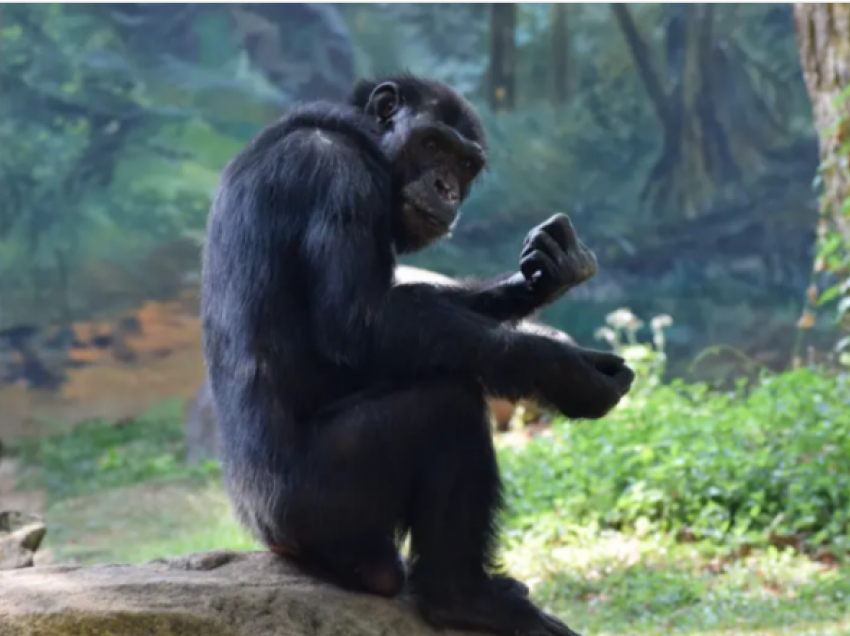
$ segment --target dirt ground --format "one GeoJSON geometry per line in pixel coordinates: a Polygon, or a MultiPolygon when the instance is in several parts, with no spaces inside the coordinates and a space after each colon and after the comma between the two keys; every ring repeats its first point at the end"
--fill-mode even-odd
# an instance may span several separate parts
{"type": "Polygon", "coordinates": [[[200,326],[183,341],[165,354],[152,355],[138,363],[126,363],[108,359],[91,366],[73,370],[59,392],[34,391],[19,385],[0,386],[0,439],[8,445],[23,438],[32,438],[59,431],[80,422],[95,419],[118,420],[135,416],[164,401],[171,399],[189,399],[204,380],[204,366],[200,343],[200,326]]]}

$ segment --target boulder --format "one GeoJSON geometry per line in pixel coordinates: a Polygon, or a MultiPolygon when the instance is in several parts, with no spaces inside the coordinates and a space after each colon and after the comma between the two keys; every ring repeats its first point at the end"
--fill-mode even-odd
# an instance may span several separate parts
{"type": "Polygon", "coordinates": [[[34,563],[34,555],[40,546],[46,532],[46,526],[40,518],[31,514],[14,511],[2,511],[0,515],[0,570],[11,570],[32,567],[34,563]]]}
{"type": "MultiPolygon", "coordinates": [[[[0,636],[138,636],[145,634],[164,636],[436,636],[437,632],[423,624],[409,600],[402,597],[392,601],[366,595],[352,594],[307,578],[282,560],[267,552],[212,551],[138,565],[44,566],[0,573],[0,636]]],[[[444,631],[441,636],[461,636],[461,632],[444,631]]]]}

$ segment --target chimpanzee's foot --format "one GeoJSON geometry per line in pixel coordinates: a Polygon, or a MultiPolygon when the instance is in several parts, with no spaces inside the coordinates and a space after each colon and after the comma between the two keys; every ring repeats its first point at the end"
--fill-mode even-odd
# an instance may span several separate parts
{"type": "Polygon", "coordinates": [[[540,610],[521,593],[528,588],[511,577],[501,576],[483,579],[479,585],[459,587],[448,589],[439,585],[439,581],[419,581],[414,573],[411,578],[411,588],[421,614],[426,622],[438,629],[454,629],[486,632],[499,636],[581,636],[562,622],[540,610]]]}

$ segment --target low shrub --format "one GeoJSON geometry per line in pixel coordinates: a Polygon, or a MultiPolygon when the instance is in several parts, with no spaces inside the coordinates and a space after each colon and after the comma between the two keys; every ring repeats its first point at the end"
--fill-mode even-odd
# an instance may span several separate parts
{"type": "Polygon", "coordinates": [[[850,523],[850,376],[804,367],[750,382],[739,380],[733,392],[714,392],[705,384],[661,383],[657,380],[663,368],[663,329],[668,319],[654,321],[656,348],[620,339],[622,332],[633,334],[640,324],[619,313],[620,324],[601,330],[599,334],[633,357],[640,374],[634,392],[612,414],[598,422],[557,422],[547,435],[538,436],[520,449],[503,448],[501,454],[511,507],[508,530],[563,532],[569,525],[617,528],[654,528],[689,538],[721,542],[728,546],[765,543],[794,544],[799,547],[828,546],[833,554],[847,552],[850,523]]]}

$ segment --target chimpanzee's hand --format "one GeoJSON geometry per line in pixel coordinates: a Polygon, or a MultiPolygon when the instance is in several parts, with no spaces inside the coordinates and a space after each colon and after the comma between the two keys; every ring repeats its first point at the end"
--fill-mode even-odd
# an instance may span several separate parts
{"type": "Polygon", "coordinates": [[[550,364],[541,365],[541,390],[541,397],[566,417],[574,419],[598,419],[606,415],[630,390],[635,374],[625,363],[624,359],[614,354],[558,343],[551,350],[550,364]]]}
{"type": "Polygon", "coordinates": [[[525,241],[520,257],[520,269],[525,280],[542,304],[553,302],[571,288],[575,287],[591,278],[597,271],[597,262],[594,253],[581,243],[569,218],[564,214],[557,214],[530,231],[525,241]]]}

